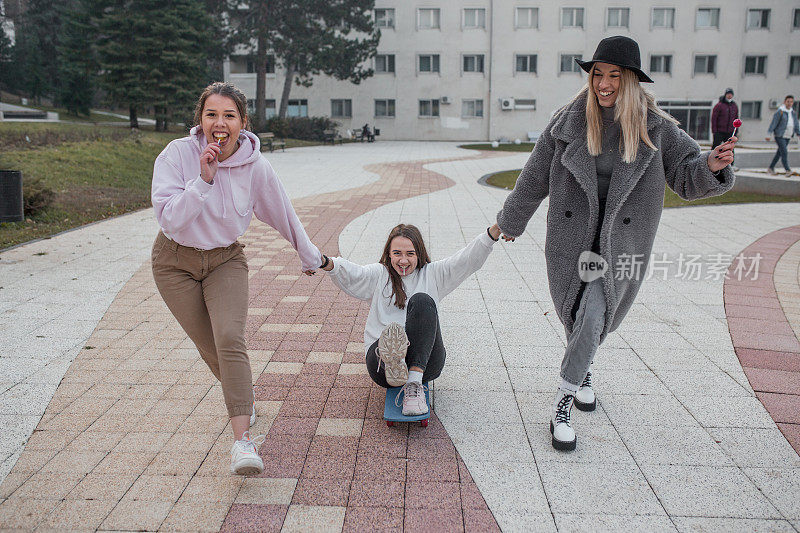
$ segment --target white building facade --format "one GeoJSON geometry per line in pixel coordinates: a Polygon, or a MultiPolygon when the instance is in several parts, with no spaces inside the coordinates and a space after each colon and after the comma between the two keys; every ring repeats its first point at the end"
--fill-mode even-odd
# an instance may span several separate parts
{"type": "MultiPolygon", "coordinates": [[[[375,16],[382,33],[377,57],[372,60],[376,74],[358,85],[319,75],[311,88],[292,86],[289,105],[290,115],[329,116],[341,124],[340,131],[369,125],[380,130],[380,139],[412,140],[462,140],[527,139],[529,133],[542,132],[554,111],[565,104],[586,83],[586,76],[572,58],[590,59],[600,39],[613,35],[628,35],[640,44],[642,67],[656,83],[649,85],[663,108],[673,114],[696,140],[710,140],[710,110],[727,87],[733,88],[743,123],[739,136],[744,140],[763,139],[775,108],[791,93],[800,101],[800,3],[790,0],[729,0],[712,2],[692,0],[587,1],[461,0],[376,0],[375,16]]],[[[255,66],[243,56],[231,56],[224,64],[225,78],[240,87],[251,100],[255,96],[255,66]]],[[[268,113],[273,113],[280,101],[284,74],[270,59],[266,88],[268,113]]]]}

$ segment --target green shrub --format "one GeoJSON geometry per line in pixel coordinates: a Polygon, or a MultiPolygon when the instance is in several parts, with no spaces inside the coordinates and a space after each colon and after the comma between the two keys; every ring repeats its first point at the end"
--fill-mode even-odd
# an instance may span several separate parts
{"type": "Polygon", "coordinates": [[[41,180],[37,178],[27,180],[23,179],[23,195],[24,213],[26,217],[34,216],[52,206],[55,196],[55,192],[44,184],[41,180]]]}
{"type": "Polygon", "coordinates": [[[320,141],[324,140],[324,130],[337,129],[341,125],[327,117],[288,117],[282,119],[278,117],[273,117],[267,120],[265,131],[274,133],[277,138],[288,138],[315,141],[320,141]]]}

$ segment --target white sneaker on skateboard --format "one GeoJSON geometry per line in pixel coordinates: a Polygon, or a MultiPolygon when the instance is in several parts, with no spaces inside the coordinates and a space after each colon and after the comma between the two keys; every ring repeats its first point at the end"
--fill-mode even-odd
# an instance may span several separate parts
{"type": "Polygon", "coordinates": [[[377,354],[380,359],[384,364],[387,383],[392,387],[396,387],[404,385],[408,379],[408,370],[405,359],[409,342],[404,329],[400,324],[393,322],[382,332],[378,341],[377,354]]]}
{"type": "MultiPolygon", "coordinates": [[[[425,386],[420,383],[411,381],[405,384],[401,390],[403,394],[402,411],[403,416],[417,416],[426,414],[429,410],[427,405],[425,391],[425,386]]],[[[395,401],[397,406],[399,398],[399,394],[395,401]]]]}

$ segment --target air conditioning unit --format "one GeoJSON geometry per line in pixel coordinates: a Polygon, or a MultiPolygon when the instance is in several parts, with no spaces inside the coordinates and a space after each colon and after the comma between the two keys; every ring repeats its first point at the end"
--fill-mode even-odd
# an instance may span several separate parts
{"type": "Polygon", "coordinates": [[[769,99],[768,103],[768,107],[771,109],[776,109],[780,107],[781,103],[778,99],[769,99]]]}
{"type": "Polygon", "coordinates": [[[515,99],[513,98],[501,98],[500,101],[501,109],[504,110],[513,110],[515,107],[515,99]]]}
{"type": "Polygon", "coordinates": [[[440,99],[440,103],[443,104],[449,104],[453,101],[447,96],[441,96],[440,99]]]}

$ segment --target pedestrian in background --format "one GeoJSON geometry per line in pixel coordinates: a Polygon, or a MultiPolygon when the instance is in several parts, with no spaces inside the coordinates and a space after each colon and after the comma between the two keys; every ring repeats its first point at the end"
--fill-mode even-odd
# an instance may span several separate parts
{"type": "Polygon", "coordinates": [[[771,123],[768,129],[768,135],[772,134],[777,145],[777,151],[770,165],[767,170],[768,174],[775,175],[775,166],[780,158],[785,170],[787,176],[793,173],[788,162],[788,144],[794,135],[800,136],[800,127],[797,114],[793,111],[794,99],[792,95],[787,95],[783,103],[773,116],[771,123]]]}
{"type": "Polygon", "coordinates": [[[724,94],[719,98],[719,102],[713,107],[711,118],[711,125],[713,137],[712,149],[723,143],[733,135],[734,130],[733,121],[739,117],[738,106],[733,100],[734,92],[732,88],[727,88],[724,94]]]}

